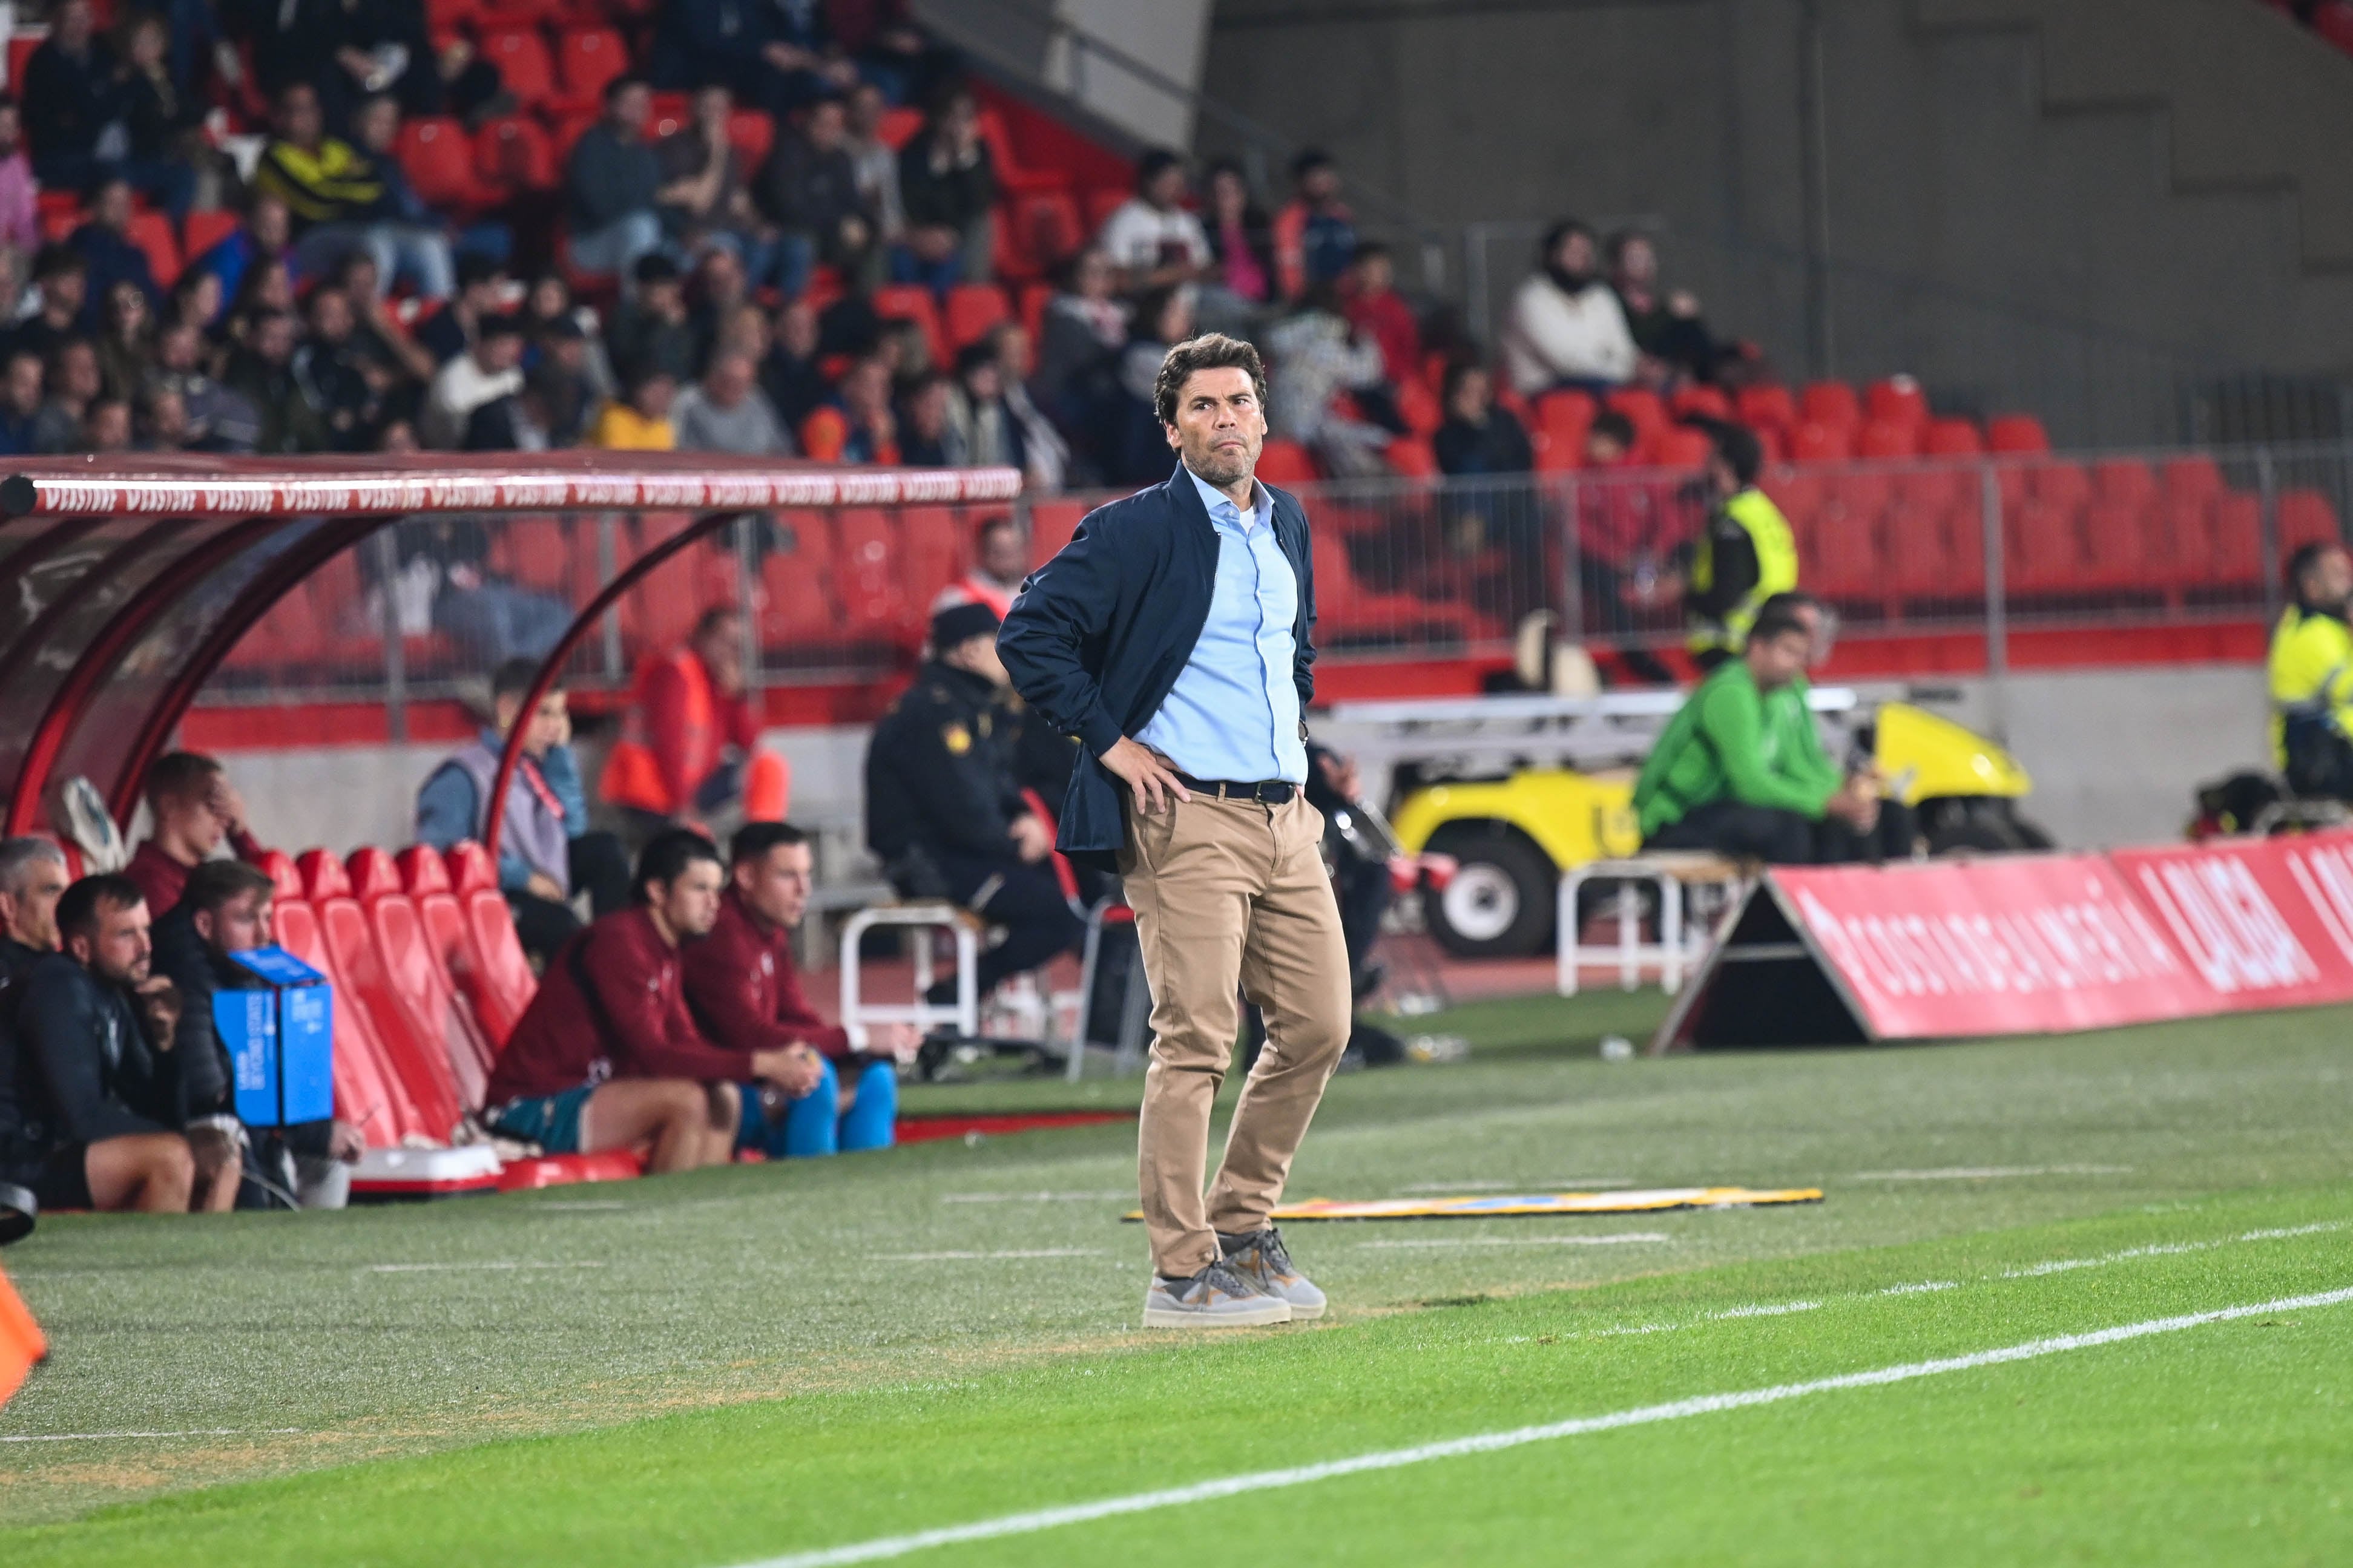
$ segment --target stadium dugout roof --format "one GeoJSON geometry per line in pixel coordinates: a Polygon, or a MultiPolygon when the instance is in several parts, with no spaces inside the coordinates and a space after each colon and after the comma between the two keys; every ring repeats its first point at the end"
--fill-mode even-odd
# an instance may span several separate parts
{"type": "Polygon", "coordinates": [[[1014,469],[858,469],[708,454],[570,452],[543,454],[429,454],[286,458],[136,456],[32,458],[0,468],[0,771],[10,833],[55,828],[56,793],[66,780],[89,778],[123,823],[136,807],[138,782],[215,669],[270,608],[335,555],[402,519],[438,513],[655,511],[690,514],[693,521],[632,562],[580,612],[541,670],[543,687],[602,612],[663,561],[743,511],[1010,500],[1021,481],[1014,469]]]}

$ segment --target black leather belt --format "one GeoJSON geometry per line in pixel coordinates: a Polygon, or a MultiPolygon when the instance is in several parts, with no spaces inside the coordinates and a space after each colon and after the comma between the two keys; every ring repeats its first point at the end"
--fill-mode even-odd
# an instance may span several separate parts
{"type": "Polygon", "coordinates": [[[1203,781],[1179,772],[1175,775],[1189,792],[1229,800],[1246,800],[1264,805],[1274,805],[1289,803],[1299,787],[1287,781],[1269,780],[1251,783],[1229,781],[1203,781]]]}

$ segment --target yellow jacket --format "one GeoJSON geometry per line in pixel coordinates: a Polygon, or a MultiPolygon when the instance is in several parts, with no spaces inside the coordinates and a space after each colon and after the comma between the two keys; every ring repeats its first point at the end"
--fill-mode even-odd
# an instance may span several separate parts
{"type": "Polygon", "coordinates": [[[2274,629],[2268,658],[2268,685],[2272,707],[2271,735],[2276,763],[2286,767],[2285,727],[2289,714],[2326,715],[2337,731],[2353,740],[2353,627],[2340,616],[2290,605],[2274,629]]]}
{"type": "Polygon", "coordinates": [[[1719,648],[1736,653],[1742,648],[1759,605],[1773,595],[1796,589],[1799,577],[1798,555],[1789,524],[1775,504],[1762,490],[1751,486],[1713,510],[1696,543],[1689,569],[1685,604],[1692,628],[1686,645],[1695,653],[1719,648]]]}
{"type": "Polygon", "coordinates": [[[284,202],[300,226],[339,221],[354,221],[372,216],[384,200],[385,189],[369,159],[342,141],[327,137],[311,153],[284,141],[271,142],[256,172],[256,184],[284,202]]]}
{"type": "Polygon", "coordinates": [[[588,437],[591,447],[611,450],[670,451],[675,449],[675,429],[670,419],[649,420],[626,403],[616,400],[606,405],[597,416],[588,437]]]}

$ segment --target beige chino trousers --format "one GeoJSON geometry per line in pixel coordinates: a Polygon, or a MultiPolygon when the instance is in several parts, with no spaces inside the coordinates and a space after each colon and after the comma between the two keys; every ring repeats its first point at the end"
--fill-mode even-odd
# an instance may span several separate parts
{"type": "Polygon", "coordinates": [[[1155,814],[1141,813],[1130,798],[1121,867],[1153,998],[1151,1053],[1138,1132],[1142,1205],[1155,1270],[1164,1278],[1189,1278],[1222,1257],[1217,1233],[1241,1234],[1265,1228],[1328,1079],[1349,1038],[1353,1008],[1348,965],[1335,895],[1320,855],[1323,816],[1297,793],[1281,806],[1197,795],[1155,814]],[[1239,991],[1264,1012],[1267,1038],[1233,1113],[1222,1162],[1204,1198],[1204,1176],[1214,1102],[1232,1057],[1240,1022],[1239,991]]]}

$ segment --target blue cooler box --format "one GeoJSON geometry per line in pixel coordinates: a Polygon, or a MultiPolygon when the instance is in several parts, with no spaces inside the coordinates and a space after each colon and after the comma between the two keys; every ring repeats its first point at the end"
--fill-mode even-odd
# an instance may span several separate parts
{"type": "Polygon", "coordinates": [[[324,975],[281,948],[269,946],[230,954],[232,960],[264,982],[266,988],[216,992],[213,1000],[214,1025],[232,1063],[236,1114],[249,1126],[280,1126],[326,1120],[332,1115],[332,987],[324,975]]]}

